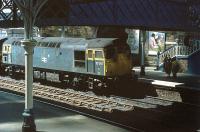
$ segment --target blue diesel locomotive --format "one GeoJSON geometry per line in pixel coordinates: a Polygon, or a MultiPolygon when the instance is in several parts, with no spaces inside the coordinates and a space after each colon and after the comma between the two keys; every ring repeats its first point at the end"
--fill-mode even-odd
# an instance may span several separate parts
{"type": "MultiPolygon", "coordinates": [[[[126,40],[114,38],[96,38],[92,39],[78,38],[71,38],[49,37],[37,37],[39,38],[34,38],[36,41],[33,58],[34,79],[58,81],[74,86],[81,87],[84,85],[91,89],[102,88],[106,88],[108,84],[117,78],[121,77],[130,76],[132,66],[130,49],[128,45],[126,44],[126,40]]],[[[1,71],[4,71],[11,76],[15,76],[19,74],[24,73],[24,49],[20,41],[24,38],[9,38],[2,44],[2,58],[1,71]]]]}

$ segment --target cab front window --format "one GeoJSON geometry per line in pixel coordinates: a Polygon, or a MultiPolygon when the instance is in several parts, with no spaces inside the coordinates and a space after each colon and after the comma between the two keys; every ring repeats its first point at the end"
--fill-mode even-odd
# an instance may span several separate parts
{"type": "Polygon", "coordinates": [[[7,51],[7,46],[4,46],[4,51],[7,51]]]}
{"type": "Polygon", "coordinates": [[[9,45],[4,45],[3,48],[3,52],[10,53],[11,51],[11,46],[9,45]]]}
{"type": "Polygon", "coordinates": [[[93,58],[93,51],[92,50],[88,50],[88,58],[93,58]]]}
{"type": "Polygon", "coordinates": [[[10,46],[7,46],[7,50],[9,53],[10,49],[10,46]]]}
{"type": "Polygon", "coordinates": [[[103,52],[101,51],[95,51],[95,58],[103,58],[103,52]]]}

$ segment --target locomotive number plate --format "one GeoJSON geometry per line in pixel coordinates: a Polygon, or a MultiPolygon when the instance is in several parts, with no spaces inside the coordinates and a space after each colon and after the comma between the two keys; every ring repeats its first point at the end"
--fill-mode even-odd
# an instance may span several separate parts
{"type": "Polygon", "coordinates": [[[95,62],[96,65],[101,66],[105,64],[102,62],[95,62]]]}

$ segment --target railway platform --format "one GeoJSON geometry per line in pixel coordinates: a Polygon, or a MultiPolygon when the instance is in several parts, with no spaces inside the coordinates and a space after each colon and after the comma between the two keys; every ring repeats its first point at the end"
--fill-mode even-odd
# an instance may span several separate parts
{"type": "Polygon", "coordinates": [[[156,67],[145,67],[145,76],[141,76],[140,73],[140,67],[134,67],[133,69],[135,73],[136,76],[137,74],[139,82],[148,83],[152,85],[161,86],[169,87],[173,87],[185,89],[189,89],[193,90],[198,91],[200,92],[200,77],[199,75],[195,75],[186,73],[177,73],[177,77],[175,79],[172,75],[172,73],[170,77],[168,77],[168,76],[165,72],[156,70],[156,67]]]}
{"type": "MultiPolygon", "coordinates": [[[[112,132],[127,132],[128,130],[100,121],[91,118],[69,111],[49,105],[36,101],[34,101],[34,107],[35,121],[37,129],[37,132],[66,132],[64,131],[71,132],[99,132],[103,131],[112,132]]],[[[0,91],[0,123],[0,132],[20,132],[22,129],[22,124],[23,120],[22,113],[24,109],[24,97],[0,91]]]]}

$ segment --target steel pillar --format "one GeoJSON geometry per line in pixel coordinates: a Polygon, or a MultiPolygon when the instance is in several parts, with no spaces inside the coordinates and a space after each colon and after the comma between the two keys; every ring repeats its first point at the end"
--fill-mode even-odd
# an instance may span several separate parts
{"type": "Polygon", "coordinates": [[[36,132],[36,126],[34,121],[33,108],[33,92],[32,94],[33,88],[32,84],[33,82],[33,58],[34,42],[30,40],[22,40],[21,43],[22,43],[25,50],[25,109],[23,114],[24,120],[22,127],[22,132],[36,132]]]}
{"type": "Polygon", "coordinates": [[[65,35],[65,26],[62,26],[61,29],[61,37],[63,37],[64,39],[65,35]]]}
{"type": "Polygon", "coordinates": [[[159,70],[160,58],[159,54],[160,56],[160,52],[158,50],[157,55],[157,63],[156,70],[159,70]]]}
{"type": "Polygon", "coordinates": [[[145,56],[144,50],[146,38],[146,34],[145,31],[140,30],[140,39],[141,51],[140,49],[141,53],[141,65],[140,70],[141,68],[140,73],[140,75],[145,75],[145,66],[144,62],[145,56]]]}

